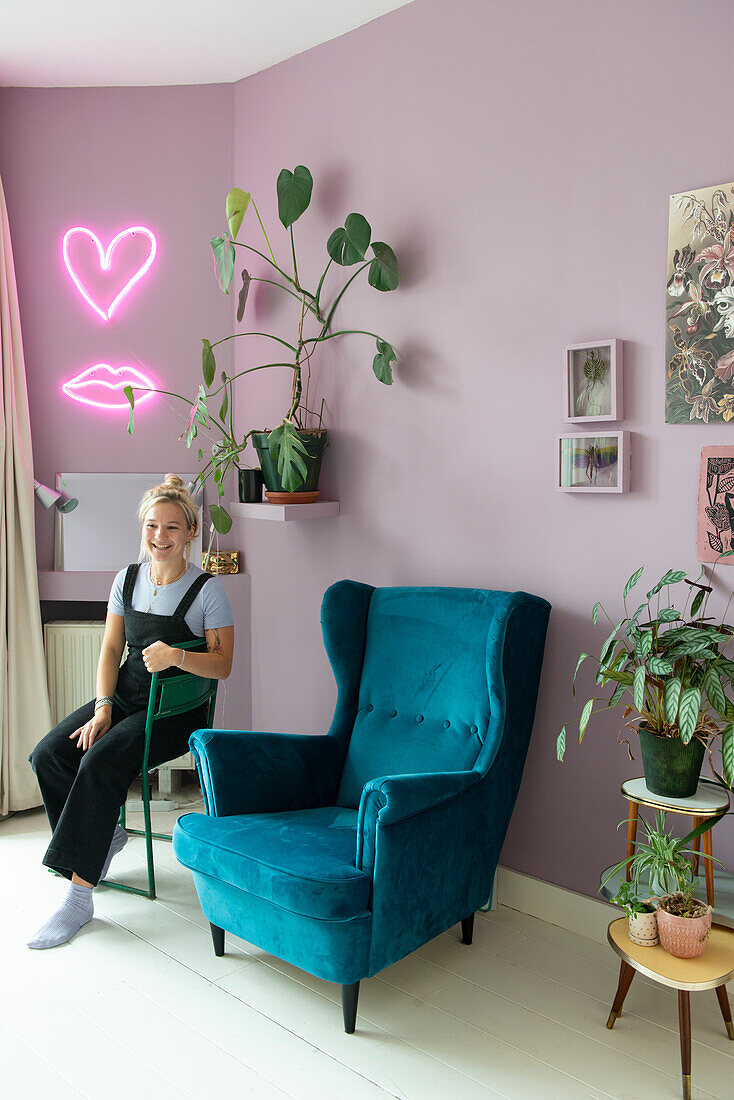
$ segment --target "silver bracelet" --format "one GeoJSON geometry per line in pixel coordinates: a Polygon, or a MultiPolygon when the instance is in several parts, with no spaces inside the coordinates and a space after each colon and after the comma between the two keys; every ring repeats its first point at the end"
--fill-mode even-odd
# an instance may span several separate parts
{"type": "Polygon", "coordinates": [[[113,698],[109,696],[101,696],[96,699],[94,710],[96,710],[103,706],[108,705],[112,708],[113,702],[113,698]]]}
{"type": "Polygon", "coordinates": [[[180,668],[182,667],[186,652],[186,651],[182,649],[181,652],[182,655],[177,667],[180,668]]]}

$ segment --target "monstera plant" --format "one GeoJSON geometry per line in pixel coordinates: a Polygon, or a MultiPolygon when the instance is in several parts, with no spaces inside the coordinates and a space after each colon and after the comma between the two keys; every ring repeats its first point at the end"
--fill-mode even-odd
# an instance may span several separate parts
{"type": "MultiPolygon", "coordinates": [[[[311,450],[309,438],[324,429],[324,402],[312,401],[310,390],[312,358],[322,343],[347,335],[367,336],[376,341],[371,367],[379,383],[392,385],[392,367],[397,358],[394,348],[380,334],[360,329],[336,329],[334,323],[337,310],[350,285],[362,275],[377,292],[395,291],[401,278],[395,253],[387,243],[373,240],[371,225],[361,213],[349,213],[343,225],[333,229],[326,242],[326,264],[315,282],[306,278],[297,260],[294,226],[311,204],[313,178],[307,167],[300,165],[293,171],[282,169],[276,183],[279,220],[287,235],[288,263],[278,258],[252,194],[236,187],[226,196],[227,231],[211,240],[217,278],[222,292],[229,294],[235,272],[238,248],[257,264],[257,275],[247,266],[242,269],[237,310],[238,323],[245,317],[249,290],[256,283],[268,284],[293,300],[293,313],[283,334],[250,330],[202,342],[202,381],[194,398],[164,390],[188,405],[188,420],[180,437],[189,448],[200,433],[215,441],[198,449],[200,487],[211,478],[218,488],[218,503],[209,507],[215,530],[226,534],[232,521],[222,502],[228,475],[239,465],[241,456],[257,429],[237,437],[233,422],[234,387],[246,376],[264,369],[292,371],[289,401],[281,422],[267,433],[267,448],[275,461],[282,488],[295,493],[305,482],[311,450]],[[229,375],[217,369],[215,348],[232,338],[266,337],[277,349],[271,361],[256,364],[229,375]],[[237,239],[249,209],[253,210],[262,238],[262,247],[237,239]],[[334,283],[334,272],[353,268],[347,277],[334,283]]],[[[125,391],[130,407],[128,430],[133,430],[134,391],[128,386],[125,391]]]]}

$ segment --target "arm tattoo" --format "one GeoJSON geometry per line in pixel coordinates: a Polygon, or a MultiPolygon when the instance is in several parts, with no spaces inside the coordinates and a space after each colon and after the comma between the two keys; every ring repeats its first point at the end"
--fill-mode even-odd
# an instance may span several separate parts
{"type": "Polygon", "coordinates": [[[220,655],[224,655],[224,651],[217,628],[214,629],[215,639],[214,645],[209,643],[207,647],[210,653],[216,653],[220,655]]]}

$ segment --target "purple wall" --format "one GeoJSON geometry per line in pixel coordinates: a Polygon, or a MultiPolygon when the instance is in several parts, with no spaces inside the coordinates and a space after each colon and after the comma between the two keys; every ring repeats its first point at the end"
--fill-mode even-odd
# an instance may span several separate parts
{"type": "MultiPolygon", "coordinates": [[[[219,229],[231,172],[233,91],[231,85],[199,87],[107,89],[0,89],[0,168],[7,201],[16,264],[32,424],[36,477],[52,486],[56,471],[157,470],[193,468],[191,457],[177,438],[181,431],[179,403],[155,397],[140,407],[133,439],[126,434],[126,412],[100,411],[70,400],[61,390],[61,383],[93,363],[144,365],[163,388],[195,392],[201,374],[200,339],[227,327],[231,309],[213,281],[208,238],[219,229]],[[105,247],[120,229],[137,223],[154,230],[159,250],[153,266],[107,325],[84,303],[71,282],[61,258],[61,240],[66,229],[80,224],[95,230],[105,247]]],[[[52,568],[52,516],[36,508],[39,568],[52,568]]]]}
{"type": "MultiPolygon", "coordinates": [[[[332,713],[334,690],[317,623],[322,591],[345,575],[375,584],[441,584],[530,590],[554,604],[534,739],[503,860],[507,865],[593,896],[600,868],[622,853],[620,780],[640,772],[615,742],[617,722],[599,722],[563,768],[554,762],[559,725],[579,715],[568,685],[578,651],[598,645],[588,613],[598,597],[615,613],[623,581],[643,561],[653,582],[670,566],[695,569],[695,521],[700,447],[730,440],[729,429],[663,424],[664,292],[669,194],[733,179],[725,116],[716,92],[727,69],[734,12],[727,0],[709,0],[704,34],[684,0],[623,1],[611,7],[567,0],[506,5],[494,0],[417,0],[414,4],[232,87],[0,92],[0,163],[14,232],[38,474],[45,481],[62,467],[103,469],[111,452],[120,468],[180,467],[176,417],[166,409],[140,420],[134,442],[59,398],[59,381],[81,359],[124,350],[71,296],[57,250],[63,228],[87,219],[109,234],[128,219],[147,219],[166,245],[148,286],[119,320],[120,335],[160,374],[198,382],[200,337],[226,334],[233,309],[213,283],[207,241],[222,228],[221,198],[232,183],[253,191],[284,261],[288,250],[275,213],[274,181],[280,167],[307,163],[317,181],[312,211],[296,229],[302,273],[322,269],[326,236],[352,209],[363,212],[399,255],[405,280],[396,294],[380,295],[365,286],[346,299],[341,324],[380,331],[402,352],[396,384],[388,391],[371,376],[372,342],[356,336],[322,348],[316,370],[333,432],[322,489],[342,500],[342,516],[333,520],[282,525],[239,521],[234,531],[252,577],[254,726],[291,731],[324,731],[332,713]],[[605,337],[625,340],[626,427],[633,432],[633,492],[620,497],[562,495],[553,489],[555,435],[561,431],[562,345],[605,337]]],[[[280,378],[257,376],[240,391],[237,412],[240,429],[275,423],[289,391],[286,373],[280,378]]],[[[272,296],[254,293],[251,316],[269,327],[290,317],[288,304],[272,319],[272,296]]],[[[48,526],[41,528],[39,564],[49,564],[51,541],[48,526]]],[[[255,362],[260,350],[238,343],[238,367],[255,362]]],[[[731,834],[718,833],[718,854],[732,864],[731,834]]]]}
{"type": "MultiPolygon", "coordinates": [[[[396,294],[380,295],[366,287],[347,299],[340,326],[377,329],[403,353],[392,392],[371,377],[371,342],[358,336],[333,343],[320,361],[333,434],[324,488],[343,502],[339,519],[285,526],[249,523],[242,529],[253,586],[254,719],[257,727],[301,731],[323,730],[331,715],[334,687],[319,637],[318,612],[322,589],[343,575],[378,584],[437,584],[526,589],[548,597],[554,606],[533,743],[503,859],[507,865],[593,896],[600,868],[623,854],[621,779],[641,773],[615,742],[618,721],[595,723],[580,751],[571,744],[565,766],[555,763],[555,737],[562,723],[579,717],[569,684],[577,653],[601,643],[590,624],[590,606],[600,597],[614,615],[625,579],[644,561],[653,582],[669,567],[695,569],[695,524],[700,446],[731,439],[732,431],[663,424],[664,317],[668,198],[671,193],[733,179],[734,169],[712,94],[714,73],[726,71],[734,12],[725,0],[706,5],[706,22],[718,33],[697,35],[690,6],[681,0],[622,1],[610,7],[571,0],[510,5],[482,0],[421,1],[236,85],[234,183],[254,192],[285,260],[288,246],[275,214],[273,181],[280,167],[307,163],[316,179],[313,211],[296,229],[303,269],[320,270],[326,236],[353,209],[366,214],[377,238],[393,243],[406,278],[396,294]],[[555,435],[563,430],[561,348],[567,343],[615,336],[625,340],[626,422],[633,435],[633,493],[619,497],[562,495],[553,489],[555,435]]],[[[250,390],[252,414],[239,405],[242,429],[281,413],[288,379],[267,383],[260,377],[250,390]]],[[[720,832],[719,854],[732,865],[732,843],[720,832]]],[[[238,362],[250,362],[239,341],[238,362]]]]}

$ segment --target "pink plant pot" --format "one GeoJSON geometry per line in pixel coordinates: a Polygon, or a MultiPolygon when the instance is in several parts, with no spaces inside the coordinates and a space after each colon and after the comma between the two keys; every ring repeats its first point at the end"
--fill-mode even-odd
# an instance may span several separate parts
{"type": "Polygon", "coordinates": [[[708,907],[707,912],[699,917],[681,917],[673,915],[660,908],[657,912],[658,932],[661,946],[672,955],[679,958],[695,958],[702,954],[707,944],[712,924],[712,909],[708,907]]]}

